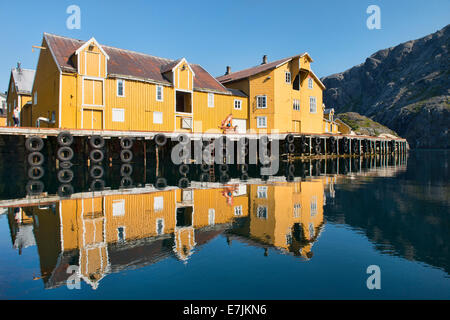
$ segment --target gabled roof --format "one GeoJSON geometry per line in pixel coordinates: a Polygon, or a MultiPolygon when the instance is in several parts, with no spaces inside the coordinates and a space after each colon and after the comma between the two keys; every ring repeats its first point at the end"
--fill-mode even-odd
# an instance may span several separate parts
{"type": "Polygon", "coordinates": [[[17,92],[20,94],[24,94],[31,95],[32,88],[34,80],[35,74],[35,70],[26,69],[20,68],[22,69],[13,68],[11,72],[11,75],[14,80],[14,84],[17,92]]]}
{"type": "MultiPolygon", "coordinates": [[[[99,45],[109,57],[107,67],[108,75],[112,77],[126,77],[138,80],[155,82],[168,85],[172,84],[164,75],[162,71],[166,69],[169,65],[175,65],[181,60],[174,60],[152,56],[147,54],[121,49],[104,45],[99,45]]],[[[65,37],[46,33],[44,33],[44,37],[55,60],[61,71],[72,73],[76,72],[72,57],[79,48],[85,45],[85,41],[65,37]]],[[[229,91],[199,65],[193,64],[189,64],[195,74],[194,83],[194,89],[201,90],[213,91],[229,95],[229,91]]]]}
{"type": "Polygon", "coordinates": [[[221,82],[221,83],[225,83],[240,80],[269,70],[274,69],[290,61],[295,58],[299,58],[307,55],[312,62],[312,60],[307,52],[301,54],[274,61],[269,63],[263,64],[246,69],[235,72],[225,75],[217,77],[217,80],[221,82]]]}

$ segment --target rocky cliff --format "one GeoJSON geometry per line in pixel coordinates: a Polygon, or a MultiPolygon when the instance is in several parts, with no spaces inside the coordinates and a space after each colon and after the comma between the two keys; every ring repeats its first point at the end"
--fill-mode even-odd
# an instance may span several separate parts
{"type": "Polygon", "coordinates": [[[341,73],[335,74],[321,79],[327,88],[324,93],[324,101],[327,107],[334,107],[337,113],[351,112],[357,112],[385,125],[407,139],[412,148],[450,148],[449,130],[450,114],[450,59],[448,47],[449,43],[450,25],[446,25],[442,30],[417,40],[412,40],[390,48],[379,51],[367,58],[365,62],[341,73]]]}

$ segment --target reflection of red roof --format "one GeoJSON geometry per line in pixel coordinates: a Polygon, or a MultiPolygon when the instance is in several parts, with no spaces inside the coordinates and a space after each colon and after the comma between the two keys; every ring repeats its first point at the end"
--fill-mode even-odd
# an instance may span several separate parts
{"type": "MultiPolygon", "coordinates": [[[[145,54],[103,45],[100,45],[109,57],[107,68],[109,75],[120,76],[126,76],[134,78],[138,80],[148,80],[164,84],[171,85],[171,83],[163,74],[162,70],[166,70],[172,64],[176,65],[177,60],[166,59],[145,54]]],[[[86,43],[85,41],[44,33],[44,37],[55,60],[60,69],[65,72],[76,72],[76,68],[73,64],[72,58],[76,50],[86,43]]],[[[225,88],[213,77],[200,66],[195,64],[189,64],[195,73],[194,84],[194,89],[200,90],[202,89],[215,91],[226,94],[231,93],[225,88]]]]}

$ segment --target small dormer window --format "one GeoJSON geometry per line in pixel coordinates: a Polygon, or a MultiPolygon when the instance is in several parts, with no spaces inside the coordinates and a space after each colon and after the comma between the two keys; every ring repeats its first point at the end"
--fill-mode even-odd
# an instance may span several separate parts
{"type": "Polygon", "coordinates": [[[312,78],[308,78],[308,87],[309,89],[313,89],[313,82],[312,78]]]}
{"type": "Polygon", "coordinates": [[[90,44],[88,48],[89,51],[93,51],[94,49],[94,45],[92,44],[90,44]]]}
{"type": "Polygon", "coordinates": [[[288,84],[292,83],[291,82],[291,73],[287,71],[285,73],[285,82],[288,84]]]}

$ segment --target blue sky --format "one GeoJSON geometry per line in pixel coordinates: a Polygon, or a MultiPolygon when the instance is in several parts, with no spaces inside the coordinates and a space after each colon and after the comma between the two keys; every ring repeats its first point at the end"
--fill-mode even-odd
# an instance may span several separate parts
{"type": "Polygon", "coordinates": [[[20,60],[23,68],[35,69],[39,51],[31,52],[31,45],[40,45],[43,31],[85,40],[94,36],[100,43],[168,58],[186,57],[188,61],[200,64],[216,77],[224,73],[226,65],[230,65],[234,71],[259,64],[263,54],[267,54],[270,61],[306,51],[310,53],[314,60],[313,69],[320,77],[345,70],[364,61],[366,57],[380,49],[388,47],[435,32],[450,23],[450,1],[380,0],[304,1],[268,0],[213,1],[193,0],[189,2],[165,1],[96,1],[66,0],[50,1],[23,1],[17,0],[2,4],[0,14],[0,36],[2,40],[0,51],[0,90],[5,91],[8,84],[10,70],[20,60]],[[67,15],[66,10],[71,3],[81,7],[81,30],[69,30],[66,26],[67,15]],[[374,4],[381,8],[381,30],[370,30],[366,27],[367,7],[374,4]]]}

